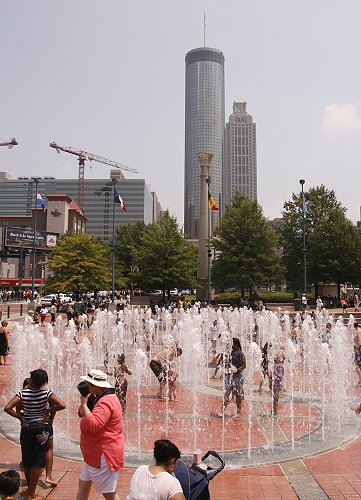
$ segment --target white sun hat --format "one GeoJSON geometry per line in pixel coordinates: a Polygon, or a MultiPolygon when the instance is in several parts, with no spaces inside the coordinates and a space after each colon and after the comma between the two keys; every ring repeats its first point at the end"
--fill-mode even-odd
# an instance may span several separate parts
{"type": "Polygon", "coordinates": [[[88,372],[88,374],[84,376],[79,377],[82,379],[97,387],[110,388],[112,387],[110,383],[107,381],[108,377],[106,373],[100,370],[92,369],[88,372]]]}

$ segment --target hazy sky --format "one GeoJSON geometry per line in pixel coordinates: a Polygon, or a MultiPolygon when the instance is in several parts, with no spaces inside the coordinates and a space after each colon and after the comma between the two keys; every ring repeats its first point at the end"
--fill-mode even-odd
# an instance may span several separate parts
{"type": "MultiPolygon", "coordinates": [[[[232,101],[247,101],[247,108],[257,125],[258,177],[258,200],[269,218],[280,216],[284,201],[300,190],[299,179],[306,179],[305,189],[322,184],[334,190],[339,201],[348,208],[347,215],[354,222],[359,219],[361,175],[361,65],[360,61],[361,33],[361,0],[178,0],[62,0],[1,1],[0,33],[1,61],[0,96],[0,138],[15,136],[20,145],[10,150],[0,147],[0,169],[14,176],[51,175],[60,178],[77,178],[77,157],[63,153],[58,155],[49,145],[52,140],[63,146],[72,146],[125,164],[140,171],[136,177],[144,178],[158,194],[161,204],[183,222],[184,150],[184,107],[185,53],[203,45],[203,11],[206,10],[206,45],[222,50],[225,57],[226,119],[232,111],[232,101]]],[[[85,178],[109,178],[109,167],[98,163],[86,164],[85,178]]]]}

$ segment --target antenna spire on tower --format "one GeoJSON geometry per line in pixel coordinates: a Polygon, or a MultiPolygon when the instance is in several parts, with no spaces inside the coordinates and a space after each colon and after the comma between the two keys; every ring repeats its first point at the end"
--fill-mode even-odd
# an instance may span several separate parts
{"type": "Polygon", "coordinates": [[[204,9],[204,47],[206,47],[206,13],[204,9]]]}

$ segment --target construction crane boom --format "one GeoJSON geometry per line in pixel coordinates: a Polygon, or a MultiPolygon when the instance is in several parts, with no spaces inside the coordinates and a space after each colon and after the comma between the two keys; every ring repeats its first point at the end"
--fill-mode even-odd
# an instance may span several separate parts
{"type": "Polygon", "coordinates": [[[79,165],[78,186],[78,204],[82,211],[84,210],[84,177],[85,161],[94,161],[108,165],[122,170],[129,171],[135,173],[139,172],[135,169],[128,167],[122,163],[110,160],[97,155],[92,154],[72,147],[63,147],[58,145],[54,142],[50,143],[50,147],[55,149],[59,153],[62,151],[78,156],[79,165]]]}
{"type": "Polygon", "coordinates": [[[6,146],[10,149],[14,146],[18,145],[18,143],[15,138],[11,138],[10,140],[4,140],[0,138],[0,146],[6,146]]]}

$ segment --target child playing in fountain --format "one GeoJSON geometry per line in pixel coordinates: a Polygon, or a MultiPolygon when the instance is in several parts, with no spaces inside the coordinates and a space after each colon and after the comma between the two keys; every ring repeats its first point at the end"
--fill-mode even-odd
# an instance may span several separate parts
{"type": "MultiPolygon", "coordinates": [[[[211,379],[216,379],[216,376],[218,372],[222,366],[223,360],[223,353],[216,353],[213,357],[211,362],[215,364],[216,364],[215,370],[212,376],[211,375],[211,379]]],[[[223,377],[223,376],[221,373],[220,378],[221,381],[223,377]]]]}
{"type": "Polygon", "coordinates": [[[284,373],[285,351],[285,347],[281,345],[279,349],[274,358],[274,362],[273,373],[270,374],[269,379],[269,387],[272,392],[272,396],[273,402],[271,416],[273,415],[275,418],[278,414],[278,407],[280,395],[283,390],[284,373]]]}
{"type": "Polygon", "coordinates": [[[173,369],[169,369],[168,372],[168,379],[169,397],[169,401],[178,402],[178,400],[176,396],[176,382],[178,375],[173,369]]]}
{"type": "Polygon", "coordinates": [[[122,408],[122,412],[125,413],[126,411],[126,396],[127,394],[128,382],[125,374],[132,375],[132,374],[125,363],[125,356],[123,352],[122,354],[117,357],[117,364],[114,368],[115,388],[115,392],[120,402],[122,408]]]}
{"type": "Polygon", "coordinates": [[[157,378],[159,382],[159,391],[157,396],[159,400],[164,400],[164,389],[166,385],[167,381],[167,374],[170,367],[174,360],[182,354],[182,349],[178,347],[177,348],[169,347],[153,356],[150,362],[150,367],[152,371],[157,378]]]}

